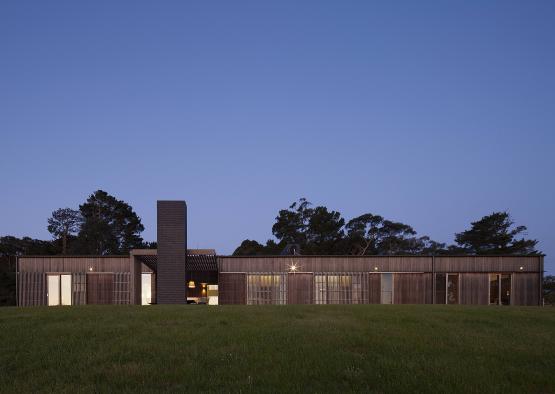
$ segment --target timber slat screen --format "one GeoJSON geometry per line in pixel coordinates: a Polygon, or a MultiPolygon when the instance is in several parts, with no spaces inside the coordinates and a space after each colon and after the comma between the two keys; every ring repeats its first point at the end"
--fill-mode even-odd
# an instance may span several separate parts
{"type": "Polygon", "coordinates": [[[20,272],[18,275],[18,305],[33,306],[46,305],[46,278],[44,273],[38,272],[20,272]]]}
{"type": "Polygon", "coordinates": [[[91,274],[87,274],[87,304],[113,304],[114,293],[114,275],[111,273],[93,273],[91,274]]]}

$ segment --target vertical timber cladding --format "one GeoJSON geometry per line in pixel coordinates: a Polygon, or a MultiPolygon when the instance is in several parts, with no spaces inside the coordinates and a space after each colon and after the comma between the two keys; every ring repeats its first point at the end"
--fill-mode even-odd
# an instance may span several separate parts
{"type": "Polygon", "coordinates": [[[246,273],[220,273],[218,281],[218,301],[220,305],[241,304],[243,305],[247,303],[247,296],[246,273]]]}
{"type": "Polygon", "coordinates": [[[394,304],[432,304],[432,273],[401,273],[393,275],[394,284],[393,288],[394,304]]]}
{"type": "Polygon", "coordinates": [[[289,273],[287,276],[287,304],[310,304],[314,303],[313,290],[314,289],[313,282],[313,273],[289,273]]]}
{"type": "Polygon", "coordinates": [[[186,259],[186,206],[185,201],[157,201],[157,241],[158,245],[157,258],[157,273],[156,277],[157,299],[158,304],[186,304],[186,275],[185,271],[186,259]]]}
{"type": "Polygon", "coordinates": [[[113,273],[88,273],[86,276],[86,292],[87,304],[113,304],[114,298],[114,277],[113,273]]]}

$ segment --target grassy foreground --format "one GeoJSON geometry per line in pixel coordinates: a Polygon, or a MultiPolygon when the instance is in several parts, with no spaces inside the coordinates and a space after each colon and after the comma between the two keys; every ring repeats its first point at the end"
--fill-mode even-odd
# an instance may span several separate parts
{"type": "Polygon", "coordinates": [[[0,392],[112,392],[116,390],[132,392],[154,391],[333,392],[555,392],[555,308],[547,308],[363,305],[338,306],[156,306],[146,307],[124,306],[98,306],[43,308],[0,308],[0,392]]]}

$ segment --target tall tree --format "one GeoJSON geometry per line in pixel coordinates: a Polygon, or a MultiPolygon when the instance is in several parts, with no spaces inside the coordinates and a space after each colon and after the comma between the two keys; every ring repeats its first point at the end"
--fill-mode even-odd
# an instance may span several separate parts
{"type": "Polygon", "coordinates": [[[533,239],[517,238],[517,236],[524,234],[527,228],[524,226],[515,226],[508,212],[494,212],[471,224],[471,228],[463,232],[455,234],[455,241],[464,252],[478,254],[530,254],[539,253],[534,249],[538,241],[533,239]]]}
{"type": "Polygon", "coordinates": [[[318,206],[311,210],[308,219],[308,224],[306,228],[306,243],[305,248],[307,253],[312,254],[318,254],[325,255],[334,253],[339,242],[343,239],[344,235],[343,229],[345,222],[340,213],[336,211],[329,211],[325,206],[318,206]]]}
{"type": "Polygon", "coordinates": [[[307,237],[307,231],[310,218],[314,210],[310,207],[312,204],[304,198],[302,198],[290,205],[289,209],[280,210],[276,219],[276,221],[272,228],[272,232],[277,239],[286,243],[293,243],[302,245],[306,245],[307,237]]]}
{"type": "Polygon", "coordinates": [[[381,216],[368,213],[354,218],[347,223],[346,227],[350,253],[358,255],[381,255],[404,254],[437,254],[442,252],[446,245],[432,240],[427,236],[416,237],[416,231],[410,226],[403,223],[386,220],[381,216]]]}
{"type": "Polygon", "coordinates": [[[347,235],[351,244],[350,253],[357,255],[371,255],[378,254],[378,245],[381,240],[381,227],[384,221],[383,217],[369,213],[367,213],[352,219],[346,224],[347,235]]]}
{"type": "Polygon", "coordinates": [[[258,242],[254,240],[250,240],[246,239],[241,244],[233,253],[234,256],[240,256],[263,255],[279,255],[286,245],[287,244],[283,242],[279,244],[272,240],[267,241],[266,245],[263,245],[258,242]]]}
{"type": "Polygon", "coordinates": [[[52,234],[55,239],[62,239],[62,254],[66,255],[68,237],[79,232],[82,219],[80,212],[69,208],[61,208],[52,212],[52,216],[48,219],[48,231],[52,234]]]}
{"type": "Polygon", "coordinates": [[[140,235],[144,228],[138,215],[133,211],[132,207],[123,201],[117,199],[104,191],[98,190],[89,196],[86,202],[79,206],[83,221],[78,237],[78,247],[80,253],[104,255],[109,254],[123,254],[128,253],[131,248],[140,248],[143,244],[143,240],[140,235]]]}

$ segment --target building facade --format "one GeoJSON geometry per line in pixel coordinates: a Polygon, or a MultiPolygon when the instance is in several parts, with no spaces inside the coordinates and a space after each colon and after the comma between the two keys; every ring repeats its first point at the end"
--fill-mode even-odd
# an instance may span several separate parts
{"type": "Polygon", "coordinates": [[[186,303],[225,304],[437,304],[495,305],[542,305],[543,255],[523,256],[255,256],[251,257],[217,256],[213,249],[186,249],[186,206],[184,201],[158,201],[158,249],[134,249],[126,256],[24,256],[17,258],[17,300],[19,306],[105,304],[182,304],[186,303]]]}

